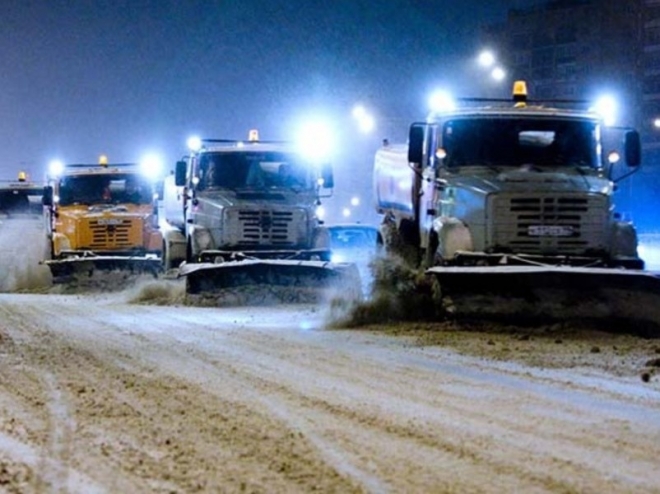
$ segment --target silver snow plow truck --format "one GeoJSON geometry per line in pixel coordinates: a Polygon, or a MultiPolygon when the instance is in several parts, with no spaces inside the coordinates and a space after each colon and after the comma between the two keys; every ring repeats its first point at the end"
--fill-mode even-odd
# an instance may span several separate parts
{"type": "Polygon", "coordinates": [[[382,227],[386,248],[404,253],[434,281],[436,300],[443,315],[530,320],[595,319],[656,328],[660,327],[660,278],[644,270],[644,263],[637,253],[637,234],[631,222],[623,220],[614,208],[616,183],[634,172],[641,162],[640,134],[631,129],[605,127],[602,116],[594,111],[560,108],[564,102],[528,102],[525,81],[515,82],[513,100],[471,99],[430,114],[426,122],[411,124],[408,145],[385,145],[376,152],[374,173],[375,195],[378,211],[384,215],[382,227]]]}
{"type": "Polygon", "coordinates": [[[332,263],[328,235],[316,213],[322,197],[329,197],[334,184],[331,167],[306,158],[295,145],[284,142],[260,141],[255,130],[246,141],[207,139],[189,142],[190,154],[176,164],[174,175],[165,178],[161,225],[165,268],[170,270],[178,267],[178,276],[186,277],[186,296],[223,304],[243,304],[317,301],[340,294],[345,297],[359,297],[361,288],[357,267],[350,263],[332,263]]]}

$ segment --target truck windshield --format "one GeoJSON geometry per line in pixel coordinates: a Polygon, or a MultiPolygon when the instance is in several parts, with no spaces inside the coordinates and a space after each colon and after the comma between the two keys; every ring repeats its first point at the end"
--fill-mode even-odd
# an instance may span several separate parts
{"type": "Polygon", "coordinates": [[[312,167],[295,153],[275,152],[248,152],[205,152],[200,159],[198,170],[199,181],[198,189],[210,188],[284,188],[297,190],[310,189],[314,187],[312,167]]]}
{"type": "Polygon", "coordinates": [[[153,192],[151,183],[146,178],[136,174],[114,174],[112,175],[95,175],[73,176],[62,178],[59,184],[59,204],[63,206],[77,204],[84,204],[88,205],[101,204],[151,204],[153,199],[153,192]]]}
{"type": "Polygon", "coordinates": [[[444,164],[449,167],[474,165],[497,166],[519,166],[528,164],[543,167],[569,166],[590,167],[599,167],[598,144],[598,126],[594,121],[571,119],[472,118],[458,118],[447,122],[443,125],[441,146],[446,153],[444,164]]]}

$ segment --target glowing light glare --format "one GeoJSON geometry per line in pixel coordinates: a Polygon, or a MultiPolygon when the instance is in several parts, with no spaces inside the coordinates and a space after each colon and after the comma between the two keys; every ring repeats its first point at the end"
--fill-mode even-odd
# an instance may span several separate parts
{"type": "Polygon", "coordinates": [[[358,125],[361,132],[364,133],[370,133],[375,127],[375,122],[374,118],[369,115],[366,115],[358,121],[358,125]]]}
{"type": "Polygon", "coordinates": [[[450,94],[444,91],[435,91],[429,99],[429,106],[431,111],[438,112],[450,111],[454,110],[456,106],[454,101],[450,94]]]}
{"type": "Polygon", "coordinates": [[[320,205],[316,209],[316,214],[319,219],[324,219],[326,215],[326,211],[324,207],[320,205]]]}
{"type": "Polygon", "coordinates": [[[506,74],[504,70],[500,67],[495,67],[491,72],[491,77],[498,82],[503,80],[505,78],[506,74]]]}
{"type": "Polygon", "coordinates": [[[196,152],[200,150],[202,146],[202,141],[200,140],[202,139],[197,136],[191,136],[187,141],[187,146],[190,151],[196,152]]]}
{"type": "Polygon", "coordinates": [[[620,161],[621,156],[620,155],[617,151],[613,151],[608,154],[608,161],[610,164],[614,164],[620,161]]]}
{"type": "Polygon", "coordinates": [[[352,116],[357,122],[359,130],[363,133],[370,133],[374,129],[375,125],[375,121],[373,117],[367,111],[364,106],[360,105],[356,105],[352,111],[352,116]]]}
{"type": "Polygon", "coordinates": [[[316,120],[308,123],[302,127],[298,135],[298,145],[302,154],[311,160],[321,162],[329,159],[334,145],[334,135],[329,124],[320,120],[316,120]]]}
{"type": "Polygon", "coordinates": [[[653,124],[655,128],[660,128],[660,118],[656,118],[655,120],[654,118],[653,124]]]}
{"type": "Polygon", "coordinates": [[[478,63],[483,67],[491,67],[495,62],[495,58],[494,54],[490,51],[488,50],[484,50],[479,54],[478,59],[478,63]]]}
{"type": "Polygon", "coordinates": [[[360,201],[359,197],[356,196],[351,198],[351,205],[355,207],[360,205],[360,201]]]}
{"type": "Polygon", "coordinates": [[[353,108],[352,112],[352,116],[356,119],[359,120],[363,118],[368,115],[367,114],[366,109],[361,105],[357,105],[353,108]]]}
{"type": "Polygon", "coordinates": [[[160,157],[154,154],[151,154],[146,156],[141,160],[140,164],[141,172],[146,176],[153,179],[157,178],[162,174],[163,168],[163,163],[160,157]]]}
{"type": "Polygon", "coordinates": [[[343,217],[347,218],[351,216],[351,210],[348,208],[344,208],[342,212],[343,217]]]}
{"type": "Polygon", "coordinates": [[[616,113],[617,107],[616,100],[611,96],[607,95],[598,99],[595,105],[590,109],[600,115],[603,120],[603,123],[607,126],[613,126],[616,121],[616,113]]]}
{"type": "Polygon", "coordinates": [[[64,165],[62,161],[56,160],[54,160],[49,163],[49,173],[54,176],[57,176],[61,174],[64,170],[64,165]]]}

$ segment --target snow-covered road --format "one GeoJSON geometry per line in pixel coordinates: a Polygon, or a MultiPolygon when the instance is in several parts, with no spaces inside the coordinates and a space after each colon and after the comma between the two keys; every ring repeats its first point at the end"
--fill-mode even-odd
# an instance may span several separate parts
{"type": "MultiPolygon", "coordinates": [[[[424,345],[411,333],[392,335],[376,331],[324,329],[324,311],[310,306],[226,309],[160,306],[130,303],[146,296],[140,291],[113,295],[0,294],[0,483],[18,492],[480,492],[660,492],[657,458],[660,448],[660,387],[655,379],[646,384],[635,374],[585,366],[551,368],[456,353],[447,345],[424,345]]],[[[654,353],[653,343],[641,342],[628,357],[639,358],[635,351],[654,353]]],[[[483,343],[483,335],[461,335],[461,345],[473,337],[475,347],[483,343]]],[[[567,342],[556,351],[570,353],[574,347],[567,342]]]]}
{"type": "Polygon", "coordinates": [[[62,294],[51,288],[47,270],[37,264],[44,254],[43,230],[38,220],[0,222],[0,292],[0,312],[0,492],[342,492],[557,492],[660,493],[660,374],[660,343],[622,334],[612,334],[559,324],[533,328],[481,325],[429,324],[387,325],[359,330],[328,327],[325,307],[299,305],[274,307],[204,308],[182,305],[182,284],[172,280],[148,281],[122,292],[62,294]]]}

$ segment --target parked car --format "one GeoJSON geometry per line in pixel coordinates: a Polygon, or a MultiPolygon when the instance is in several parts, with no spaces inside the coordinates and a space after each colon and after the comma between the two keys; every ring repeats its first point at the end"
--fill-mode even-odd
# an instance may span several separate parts
{"type": "Polygon", "coordinates": [[[382,241],[379,230],[376,226],[354,223],[356,224],[339,224],[327,226],[330,236],[330,245],[332,252],[332,260],[335,262],[351,262],[360,263],[369,262],[379,251],[382,245],[382,241]]]}

